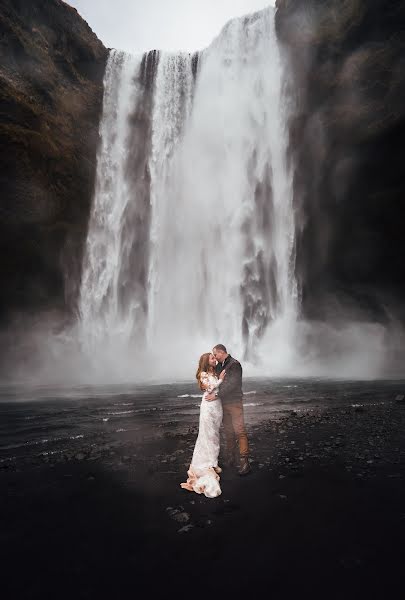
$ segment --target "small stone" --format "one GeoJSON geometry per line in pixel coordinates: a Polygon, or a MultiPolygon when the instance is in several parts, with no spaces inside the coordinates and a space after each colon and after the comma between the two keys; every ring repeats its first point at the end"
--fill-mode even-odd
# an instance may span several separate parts
{"type": "Polygon", "coordinates": [[[179,512],[171,515],[173,519],[180,523],[186,523],[190,520],[190,516],[188,513],[184,512],[179,512]]]}
{"type": "Polygon", "coordinates": [[[192,524],[188,524],[179,529],[177,533],[181,533],[180,534],[189,532],[193,527],[193,525],[192,524]]]}
{"type": "Polygon", "coordinates": [[[282,494],[279,494],[279,497],[284,500],[288,499],[287,498],[287,496],[282,494]]]}

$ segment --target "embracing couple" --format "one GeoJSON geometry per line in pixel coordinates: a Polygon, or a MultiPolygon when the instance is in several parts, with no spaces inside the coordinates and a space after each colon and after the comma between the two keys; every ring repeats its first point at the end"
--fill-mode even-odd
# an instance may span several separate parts
{"type": "Polygon", "coordinates": [[[235,459],[236,437],[239,445],[239,475],[246,475],[250,470],[249,459],[249,449],[243,413],[242,370],[241,364],[228,353],[224,345],[218,344],[213,348],[212,352],[203,354],[200,359],[196,376],[200,389],[204,392],[200,408],[199,429],[191,463],[187,474],[188,478],[187,482],[180,484],[182,488],[199,493],[204,493],[207,497],[212,498],[220,495],[219,475],[222,470],[218,464],[218,458],[220,447],[220,427],[223,422],[226,445],[224,467],[234,467],[235,459]]]}

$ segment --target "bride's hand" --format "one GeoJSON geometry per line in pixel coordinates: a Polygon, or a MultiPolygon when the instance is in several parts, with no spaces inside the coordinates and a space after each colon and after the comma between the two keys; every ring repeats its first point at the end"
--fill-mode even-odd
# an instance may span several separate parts
{"type": "Polygon", "coordinates": [[[223,380],[224,379],[226,374],[226,371],[227,370],[223,369],[220,374],[219,378],[223,380]]]}

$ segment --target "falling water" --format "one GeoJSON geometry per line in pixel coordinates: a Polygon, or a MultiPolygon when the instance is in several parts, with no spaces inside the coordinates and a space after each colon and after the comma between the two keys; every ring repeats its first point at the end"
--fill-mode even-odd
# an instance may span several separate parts
{"type": "Polygon", "coordinates": [[[191,110],[194,86],[193,57],[187,53],[174,54],[162,54],[156,76],[153,115],[152,153],[150,158],[151,174],[152,225],[151,230],[151,259],[149,277],[149,301],[150,313],[148,321],[148,345],[156,344],[156,336],[164,334],[165,330],[161,325],[173,320],[173,294],[177,299],[182,286],[173,291],[173,284],[176,277],[177,267],[174,262],[177,258],[177,253],[182,250],[177,247],[182,235],[176,227],[182,207],[179,203],[178,183],[182,176],[182,168],[177,155],[191,110]]]}
{"type": "Polygon", "coordinates": [[[219,341],[227,344],[241,358],[259,360],[262,340],[276,323],[286,340],[290,339],[298,310],[297,289],[295,281],[294,218],[292,204],[291,177],[286,164],[286,104],[283,94],[283,67],[274,27],[274,9],[270,8],[245,18],[232,20],[208,49],[198,54],[149,53],[135,58],[113,50],[110,56],[105,77],[105,93],[95,195],[88,236],[81,291],[81,335],[87,350],[104,348],[121,364],[138,349],[154,358],[153,365],[169,364],[174,373],[185,359],[193,363],[197,355],[219,341]]]}
{"type": "Polygon", "coordinates": [[[89,353],[99,347],[100,343],[106,344],[105,349],[109,348],[113,357],[135,339],[141,340],[146,327],[147,315],[147,275],[149,250],[150,204],[149,198],[150,180],[148,161],[151,130],[150,112],[152,99],[151,90],[155,65],[155,53],[136,57],[114,50],[110,54],[104,81],[105,91],[100,131],[101,145],[98,153],[96,187],[84,260],[80,305],[83,343],[89,353]]]}

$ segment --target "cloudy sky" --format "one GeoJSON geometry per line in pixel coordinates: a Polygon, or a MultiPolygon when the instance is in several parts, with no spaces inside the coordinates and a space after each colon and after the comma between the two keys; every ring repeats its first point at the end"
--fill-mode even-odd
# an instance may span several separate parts
{"type": "Polygon", "coordinates": [[[132,52],[138,52],[156,48],[166,50],[198,50],[207,46],[230,18],[250,13],[274,3],[274,0],[81,0],[66,0],[69,5],[74,6],[107,47],[113,47],[132,52]]]}

